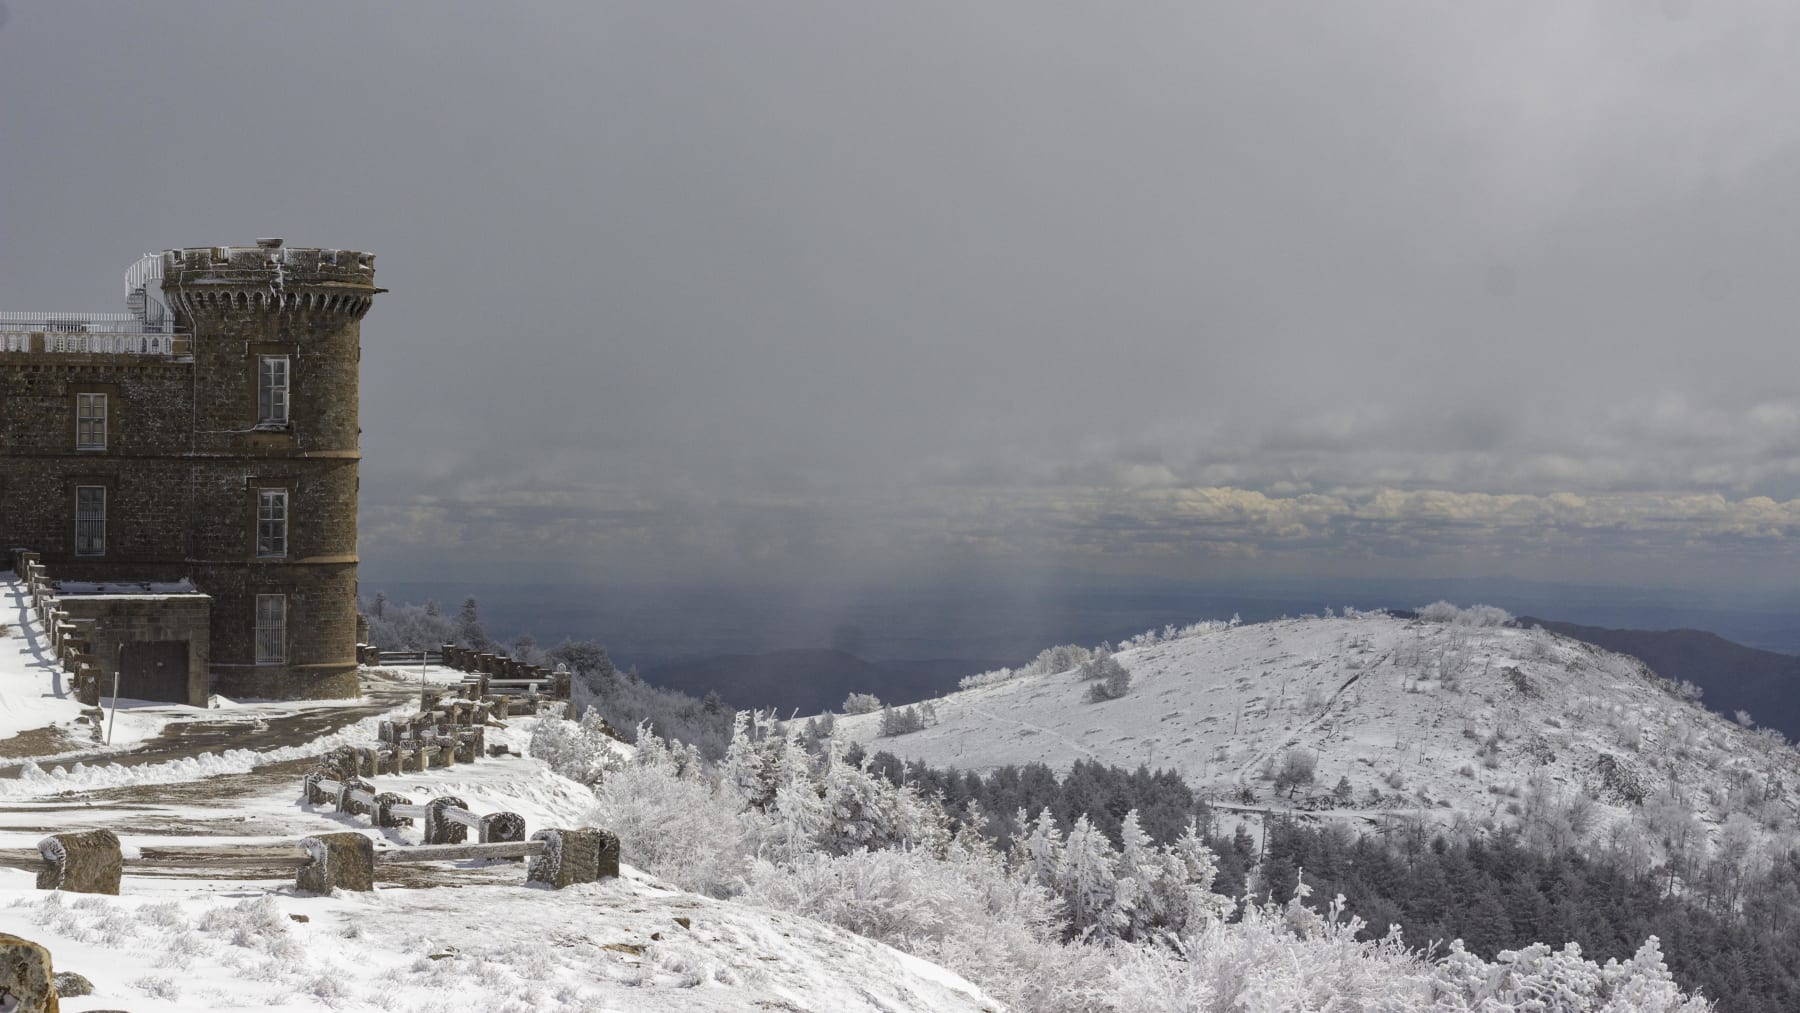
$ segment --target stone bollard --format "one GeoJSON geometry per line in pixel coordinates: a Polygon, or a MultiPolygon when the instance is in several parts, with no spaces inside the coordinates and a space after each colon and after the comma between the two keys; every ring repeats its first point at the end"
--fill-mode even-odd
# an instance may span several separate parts
{"type": "Polygon", "coordinates": [[[377,826],[385,828],[394,828],[412,825],[414,821],[409,817],[394,816],[391,811],[391,807],[397,805],[413,805],[410,799],[396,793],[387,792],[376,795],[373,819],[377,826]]]}
{"type": "Polygon", "coordinates": [[[573,829],[544,829],[533,835],[532,840],[542,840],[545,845],[545,853],[530,864],[527,881],[544,883],[557,889],[619,875],[619,843],[615,834],[592,828],[573,829]]]}
{"type": "Polygon", "coordinates": [[[77,834],[53,834],[38,842],[38,853],[44,857],[44,869],[37,874],[38,890],[65,890],[71,893],[105,893],[119,896],[119,879],[124,873],[124,857],[119,850],[119,838],[110,830],[85,830],[77,834]]]}
{"type": "Polygon", "coordinates": [[[619,878],[620,872],[621,844],[616,834],[605,830],[598,830],[601,841],[596,874],[596,879],[619,878]]]}
{"type": "Polygon", "coordinates": [[[319,762],[320,768],[329,772],[330,779],[342,781],[354,778],[358,773],[358,756],[356,747],[339,745],[321,756],[319,762]]]}
{"type": "Polygon", "coordinates": [[[321,782],[325,780],[337,780],[336,772],[320,766],[306,774],[303,781],[303,799],[308,806],[316,806],[334,801],[337,796],[321,787],[321,782]]]}
{"type": "Polygon", "coordinates": [[[374,847],[371,838],[359,833],[345,832],[307,837],[300,842],[310,857],[309,863],[296,871],[296,890],[318,894],[328,894],[334,889],[366,892],[373,890],[374,847]]]}
{"type": "Polygon", "coordinates": [[[495,843],[524,842],[526,826],[524,819],[516,813],[500,812],[482,816],[480,820],[479,837],[481,843],[495,843]]]}
{"type": "Polygon", "coordinates": [[[442,813],[449,808],[467,810],[466,804],[459,798],[447,796],[433,799],[428,803],[423,833],[425,845],[463,843],[466,839],[467,827],[463,824],[446,818],[442,813]]]}
{"type": "Polygon", "coordinates": [[[375,794],[375,786],[359,777],[353,777],[341,782],[335,802],[336,807],[339,811],[353,815],[364,815],[369,813],[369,806],[355,800],[352,791],[359,789],[371,795],[375,794]]]}
{"type": "Polygon", "coordinates": [[[376,749],[369,747],[358,747],[356,753],[358,764],[357,775],[370,777],[378,775],[380,771],[378,767],[378,755],[376,749]]]}
{"type": "Polygon", "coordinates": [[[14,1005],[6,1006],[15,1013],[59,1013],[59,1003],[54,986],[54,976],[50,952],[39,944],[5,933],[0,933],[0,1001],[9,997],[14,1005]]]}

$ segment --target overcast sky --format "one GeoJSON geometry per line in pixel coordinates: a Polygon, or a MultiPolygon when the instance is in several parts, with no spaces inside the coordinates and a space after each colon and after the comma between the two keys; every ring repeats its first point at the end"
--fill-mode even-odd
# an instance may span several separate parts
{"type": "Polygon", "coordinates": [[[0,309],[122,309],[119,275],[143,251],[253,240],[373,250],[383,295],[363,324],[363,557],[390,578],[532,572],[641,578],[906,577],[970,567],[1087,567],[1114,574],[1512,575],[1559,580],[1794,588],[1800,527],[1800,115],[1800,9],[1786,3],[935,3],[141,3],[5,0],[0,28],[0,309]]]}

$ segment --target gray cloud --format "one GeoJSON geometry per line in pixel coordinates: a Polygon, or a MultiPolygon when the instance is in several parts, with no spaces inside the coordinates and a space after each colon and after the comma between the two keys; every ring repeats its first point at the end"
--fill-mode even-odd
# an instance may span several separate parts
{"type": "Polygon", "coordinates": [[[17,1],[0,29],[0,298],[7,308],[113,307],[116,272],[143,250],[266,236],[375,250],[386,295],[365,323],[365,555],[394,568],[532,558],[597,573],[789,573],[1063,559],[1149,572],[1279,569],[1382,573],[1482,565],[1510,573],[1627,580],[1791,582],[1794,502],[1800,498],[1800,392],[1793,381],[1800,163],[1790,97],[1800,92],[1800,13],[1782,4],[1411,5],[756,4],[258,6],[17,1]]]}

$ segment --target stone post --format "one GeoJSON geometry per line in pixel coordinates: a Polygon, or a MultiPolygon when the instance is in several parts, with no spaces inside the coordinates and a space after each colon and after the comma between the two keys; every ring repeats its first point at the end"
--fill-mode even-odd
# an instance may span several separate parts
{"type": "Polygon", "coordinates": [[[54,986],[54,976],[50,952],[39,944],[5,933],[0,933],[0,998],[10,997],[14,1005],[8,1007],[16,1013],[59,1013],[59,1001],[54,986]]]}
{"type": "Polygon", "coordinates": [[[412,825],[413,821],[410,817],[400,817],[392,814],[391,808],[396,805],[413,805],[410,799],[397,793],[385,792],[376,795],[373,819],[376,825],[383,828],[394,828],[412,825]]]}
{"type": "Polygon", "coordinates": [[[340,783],[340,788],[335,801],[336,808],[341,812],[356,815],[368,814],[369,808],[366,804],[356,801],[353,792],[360,790],[372,796],[376,793],[374,786],[358,777],[352,777],[340,783]]]}
{"type": "Polygon", "coordinates": [[[482,816],[480,820],[479,837],[481,843],[524,842],[526,826],[524,819],[516,813],[500,812],[482,816]]]}
{"type": "Polygon", "coordinates": [[[610,832],[592,828],[575,829],[545,829],[533,835],[532,840],[542,840],[545,845],[544,854],[532,862],[528,872],[528,881],[544,883],[556,889],[619,875],[619,845],[617,837],[610,832]]]}
{"type": "Polygon", "coordinates": [[[309,863],[296,871],[296,890],[318,894],[327,894],[336,889],[365,892],[373,890],[374,849],[372,839],[360,833],[346,832],[319,835],[305,838],[300,842],[310,857],[309,863]]]}
{"type": "Polygon", "coordinates": [[[118,895],[122,873],[122,854],[119,839],[109,830],[99,830],[52,835],[39,841],[38,849],[47,866],[38,873],[36,884],[39,889],[118,895]]]}
{"type": "Polygon", "coordinates": [[[467,805],[459,798],[447,796],[433,799],[428,803],[423,834],[425,844],[448,844],[463,843],[466,839],[467,828],[464,824],[448,819],[443,815],[445,810],[451,808],[467,810],[467,805]]]}

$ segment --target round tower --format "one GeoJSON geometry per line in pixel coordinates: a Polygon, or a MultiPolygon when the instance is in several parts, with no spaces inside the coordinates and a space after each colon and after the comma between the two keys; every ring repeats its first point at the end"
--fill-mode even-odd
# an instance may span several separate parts
{"type": "Polygon", "coordinates": [[[285,247],[280,239],[264,239],[253,246],[173,249],[162,254],[162,289],[179,330],[190,331],[194,381],[190,501],[195,512],[186,553],[192,580],[214,599],[210,658],[214,691],[230,696],[333,697],[356,695],[356,599],[360,322],[379,290],[373,283],[373,255],[356,251],[285,247]]]}

